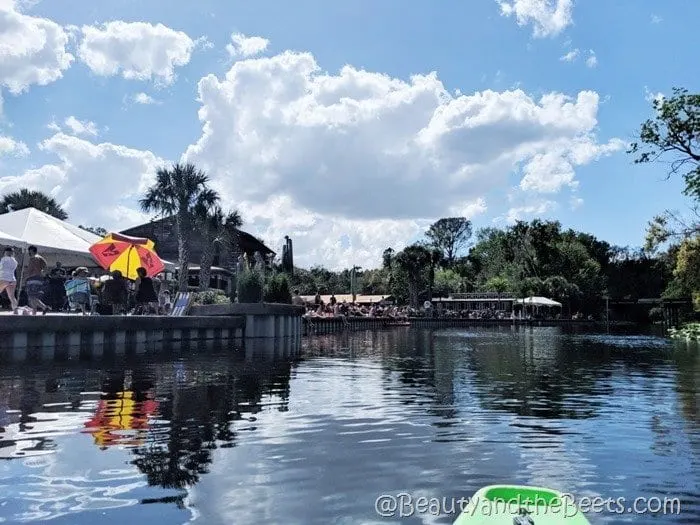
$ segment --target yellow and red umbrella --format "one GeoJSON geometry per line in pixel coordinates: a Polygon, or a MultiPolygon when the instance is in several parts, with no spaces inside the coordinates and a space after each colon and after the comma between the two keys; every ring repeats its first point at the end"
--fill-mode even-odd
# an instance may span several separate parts
{"type": "Polygon", "coordinates": [[[148,276],[152,277],[166,269],[164,264],[158,256],[154,248],[154,243],[151,239],[131,237],[116,233],[110,233],[90,247],[90,252],[102,268],[112,271],[119,270],[125,278],[134,279],[138,277],[136,270],[140,267],[145,268],[148,276]]]}

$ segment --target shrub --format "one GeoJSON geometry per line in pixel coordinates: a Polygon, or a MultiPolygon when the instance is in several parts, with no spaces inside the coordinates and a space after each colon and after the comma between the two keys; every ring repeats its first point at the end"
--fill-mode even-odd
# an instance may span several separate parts
{"type": "Polygon", "coordinates": [[[649,320],[654,323],[659,322],[664,320],[664,309],[660,307],[654,307],[649,310],[649,320]]]}
{"type": "Polygon", "coordinates": [[[210,289],[202,292],[194,292],[193,299],[193,304],[196,305],[227,304],[231,301],[223,290],[214,289],[210,289]]]}
{"type": "Polygon", "coordinates": [[[254,303],[261,302],[263,297],[263,279],[259,271],[255,269],[244,269],[238,276],[236,285],[238,301],[240,303],[254,303]]]}
{"type": "Polygon", "coordinates": [[[269,276],[265,285],[264,296],[264,301],[272,303],[280,303],[291,304],[291,296],[289,284],[286,275],[278,273],[274,273],[269,276]]]}

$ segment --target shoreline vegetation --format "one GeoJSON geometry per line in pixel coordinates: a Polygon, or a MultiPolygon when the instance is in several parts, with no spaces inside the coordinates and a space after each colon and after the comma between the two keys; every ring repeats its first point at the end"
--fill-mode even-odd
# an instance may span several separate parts
{"type": "MultiPolygon", "coordinates": [[[[336,271],[319,266],[306,269],[294,267],[288,258],[272,261],[238,260],[237,280],[231,297],[208,288],[216,244],[234,247],[243,220],[236,210],[222,210],[220,195],[210,187],[209,176],[192,164],[176,164],[158,169],[156,180],[139,201],[142,211],[176,218],[180,291],[188,290],[187,265],[199,263],[199,289],[195,302],[203,305],[230,302],[268,302],[291,303],[293,289],[301,295],[336,294],[391,296],[396,304],[418,309],[425,301],[458,293],[483,292],[508,293],[518,298],[542,295],[562,303],[562,315],[608,316],[610,302],[646,299],[692,299],[694,307],[680,315],[681,328],[671,332],[671,337],[697,338],[700,297],[700,94],[689,94],[686,90],[675,88],[672,96],[653,100],[653,117],[642,124],[638,140],[627,149],[637,165],[663,161],[669,176],[682,176],[685,182],[684,194],[691,202],[690,215],[668,210],[649,221],[645,246],[638,248],[615,246],[588,233],[564,228],[560,222],[551,220],[518,221],[504,228],[486,227],[475,232],[468,217],[444,217],[432,223],[421,240],[397,250],[387,246],[371,269],[356,266],[336,271]],[[205,238],[210,249],[202,253],[200,262],[190,260],[189,234],[194,229],[205,238]]],[[[0,198],[0,213],[32,206],[64,220],[69,216],[59,202],[37,191],[24,189],[0,198]]],[[[634,313],[646,322],[660,322],[664,317],[664,309],[657,307],[634,313]]],[[[105,228],[80,226],[101,235],[105,228]]],[[[363,261],[368,266],[376,261],[363,261]]]]}

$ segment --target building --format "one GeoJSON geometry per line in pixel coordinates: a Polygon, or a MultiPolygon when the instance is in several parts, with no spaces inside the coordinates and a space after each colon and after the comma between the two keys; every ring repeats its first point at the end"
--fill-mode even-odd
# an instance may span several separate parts
{"type": "Polygon", "coordinates": [[[512,311],[515,298],[510,293],[487,292],[482,293],[458,293],[452,294],[447,298],[433,298],[432,303],[438,312],[445,310],[448,311],[477,311],[489,309],[499,311],[512,311]]]}
{"type": "MultiPolygon", "coordinates": [[[[261,241],[245,231],[239,230],[237,244],[231,249],[221,243],[215,243],[210,287],[229,291],[236,268],[238,256],[245,253],[252,262],[254,254],[258,251],[270,263],[276,254],[261,241]]],[[[161,258],[177,264],[178,260],[178,243],[175,216],[158,219],[121,231],[124,235],[147,238],[154,241],[156,251],[161,258]]],[[[199,268],[201,257],[206,240],[199,233],[197,229],[193,228],[189,237],[189,286],[198,286],[199,268]]]]}

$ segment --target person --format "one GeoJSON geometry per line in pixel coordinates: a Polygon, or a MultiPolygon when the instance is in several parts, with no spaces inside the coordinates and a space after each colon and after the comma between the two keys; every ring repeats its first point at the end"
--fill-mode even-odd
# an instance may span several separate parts
{"type": "Polygon", "coordinates": [[[64,285],[66,280],[67,274],[60,261],[57,261],[55,266],[49,271],[47,291],[47,303],[53,311],[61,311],[65,309],[67,301],[67,298],[64,285]]]}
{"type": "Polygon", "coordinates": [[[172,309],[172,303],[170,291],[161,283],[161,288],[158,294],[158,309],[160,315],[169,315],[172,309]]]}
{"type": "Polygon", "coordinates": [[[4,291],[6,292],[10,301],[13,312],[17,314],[18,308],[18,302],[15,296],[16,284],[17,286],[15,272],[18,264],[14,256],[14,249],[8,246],[4,251],[4,255],[0,260],[0,294],[4,291]]]}
{"type": "Polygon", "coordinates": [[[103,288],[102,295],[103,302],[108,308],[112,315],[121,314],[125,313],[128,300],[128,285],[127,281],[119,270],[116,270],[111,273],[111,279],[106,281],[103,288]]]}
{"type": "Polygon", "coordinates": [[[66,292],[71,308],[79,308],[83,315],[87,315],[91,302],[91,289],[88,277],[89,273],[86,267],[79,267],[72,273],[72,278],[65,283],[66,292]]]}
{"type": "Polygon", "coordinates": [[[29,258],[26,274],[25,289],[29,306],[32,311],[32,315],[36,315],[37,310],[42,310],[44,316],[50,308],[42,302],[41,298],[43,297],[45,284],[44,277],[44,272],[47,268],[47,264],[44,258],[38,254],[38,249],[34,246],[30,246],[27,251],[29,258]]]}
{"type": "Polygon", "coordinates": [[[158,301],[158,297],[154,285],[153,280],[147,276],[146,268],[140,267],[136,269],[138,277],[135,284],[135,301],[138,307],[143,311],[150,311],[157,309],[158,301]]]}
{"type": "Polygon", "coordinates": [[[292,303],[293,305],[297,305],[304,306],[305,302],[303,298],[299,295],[299,289],[295,289],[293,290],[292,303]]]}

